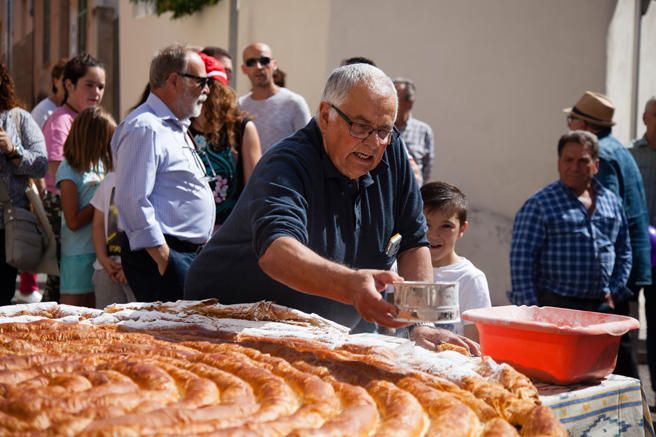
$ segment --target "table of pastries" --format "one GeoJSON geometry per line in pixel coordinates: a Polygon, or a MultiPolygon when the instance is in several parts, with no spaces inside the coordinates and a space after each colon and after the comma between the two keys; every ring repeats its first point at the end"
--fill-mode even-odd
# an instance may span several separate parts
{"type": "Polygon", "coordinates": [[[224,306],[214,301],[181,301],[174,303],[136,303],[106,307],[104,311],[47,303],[0,307],[0,435],[33,436],[106,436],[160,435],[265,436],[567,436],[567,432],[550,407],[544,406],[534,383],[506,364],[498,364],[489,358],[473,357],[447,346],[437,352],[428,351],[407,340],[373,334],[349,335],[347,329],[322,318],[265,302],[255,304],[224,306]]]}

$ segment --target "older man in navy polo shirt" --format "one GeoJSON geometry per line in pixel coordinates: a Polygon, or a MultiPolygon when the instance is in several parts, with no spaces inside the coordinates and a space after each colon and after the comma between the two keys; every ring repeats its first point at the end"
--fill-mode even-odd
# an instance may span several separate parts
{"type": "MultiPolygon", "coordinates": [[[[396,258],[400,275],[406,280],[432,281],[432,271],[420,194],[398,134],[393,129],[397,108],[396,90],[391,80],[378,68],[363,63],[339,67],[331,73],[325,88],[317,116],[304,128],[279,143],[261,159],[230,217],[191,265],[185,288],[185,297],[193,299],[217,297],[223,304],[269,300],[308,312],[313,312],[352,328],[362,318],[389,327],[402,326],[395,320],[396,308],[384,300],[381,294],[386,285],[402,278],[389,270],[396,258]],[[387,250],[388,242],[397,233],[403,237],[397,253],[387,250]]],[[[434,345],[446,341],[468,346],[461,338],[444,330],[421,327],[414,329],[434,345]]]]}

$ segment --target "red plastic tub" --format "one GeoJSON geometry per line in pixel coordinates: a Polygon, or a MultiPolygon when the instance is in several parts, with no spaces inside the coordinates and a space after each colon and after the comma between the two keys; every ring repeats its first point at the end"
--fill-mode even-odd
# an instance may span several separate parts
{"type": "Polygon", "coordinates": [[[601,379],[613,372],[616,362],[620,336],[631,330],[639,328],[639,322],[631,317],[551,307],[503,306],[468,310],[461,315],[464,320],[475,322],[479,333],[482,354],[491,356],[495,361],[508,363],[529,377],[547,382],[566,385],[587,380],[601,379]]]}

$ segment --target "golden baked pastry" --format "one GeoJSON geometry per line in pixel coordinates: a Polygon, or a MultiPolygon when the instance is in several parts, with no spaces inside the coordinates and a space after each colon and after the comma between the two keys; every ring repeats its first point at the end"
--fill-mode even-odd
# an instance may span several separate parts
{"type": "Polygon", "coordinates": [[[536,391],[528,379],[511,368],[486,359],[467,357],[453,351],[434,353],[418,348],[407,341],[375,335],[348,336],[344,329],[326,320],[267,303],[251,305],[224,306],[209,301],[168,304],[131,304],[108,307],[104,312],[53,304],[22,305],[0,308],[0,435],[69,435],[92,436],[173,435],[412,436],[566,436],[566,432],[550,410],[540,406],[536,391]]]}

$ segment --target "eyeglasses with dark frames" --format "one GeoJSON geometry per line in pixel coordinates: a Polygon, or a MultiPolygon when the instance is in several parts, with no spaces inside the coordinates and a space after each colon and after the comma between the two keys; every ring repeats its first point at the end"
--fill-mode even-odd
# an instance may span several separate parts
{"type": "Polygon", "coordinates": [[[204,88],[209,85],[212,78],[193,75],[188,73],[178,73],[180,76],[194,80],[201,88],[204,88]]]}
{"type": "Polygon", "coordinates": [[[339,109],[336,105],[329,103],[330,105],[337,113],[349,126],[349,132],[352,137],[360,139],[367,139],[375,130],[378,141],[383,144],[387,143],[390,140],[392,129],[382,128],[374,128],[367,124],[352,121],[346,114],[339,109]]]}
{"type": "Polygon", "coordinates": [[[259,62],[260,65],[265,66],[270,64],[271,60],[271,58],[266,56],[262,56],[258,58],[250,58],[246,60],[245,60],[244,64],[248,67],[252,67],[256,65],[259,62]]]}

